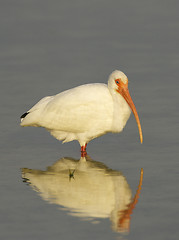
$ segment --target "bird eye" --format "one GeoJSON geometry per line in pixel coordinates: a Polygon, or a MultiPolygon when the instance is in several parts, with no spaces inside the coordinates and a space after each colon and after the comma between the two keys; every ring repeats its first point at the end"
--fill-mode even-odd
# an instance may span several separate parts
{"type": "Polygon", "coordinates": [[[120,79],[116,79],[115,82],[118,86],[120,83],[120,79]]]}

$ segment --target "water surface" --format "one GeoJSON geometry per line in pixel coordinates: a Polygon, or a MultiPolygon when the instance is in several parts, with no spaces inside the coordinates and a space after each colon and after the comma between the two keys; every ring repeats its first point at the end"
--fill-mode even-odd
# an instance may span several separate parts
{"type": "MultiPolygon", "coordinates": [[[[178,204],[179,194],[177,190],[178,180],[178,121],[179,117],[177,104],[178,96],[178,67],[179,61],[178,46],[179,28],[178,1],[114,1],[84,1],[78,0],[73,2],[61,1],[2,1],[0,11],[1,28],[0,49],[1,115],[0,121],[1,139],[1,152],[0,185],[1,189],[0,208],[0,239],[7,239],[122,239],[178,239],[178,204]],[[55,94],[72,87],[87,83],[98,82],[106,83],[108,76],[115,69],[119,69],[125,72],[129,79],[129,89],[139,114],[144,136],[144,144],[140,144],[137,126],[132,115],[123,132],[119,134],[108,134],[90,142],[88,146],[88,153],[94,161],[103,166],[101,171],[90,170],[84,173],[85,180],[90,184],[90,177],[96,185],[110,178],[109,186],[115,186],[116,192],[120,191],[117,187],[122,179],[129,188],[128,203],[134,198],[139,184],[141,167],[144,171],[143,182],[138,202],[130,215],[130,233],[123,233],[116,231],[115,222],[109,213],[115,205],[114,196],[123,196],[111,190],[110,195],[105,195],[105,185],[101,184],[102,188],[96,188],[96,193],[104,194],[100,202],[108,196],[108,206],[101,205],[101,211],[94,214],[94,208],[84,210],[83,204],[74,200],[70,204],[80,204],[75,206],[67,206],[67,200],[46,195],[46,191],[42,189],[28,176],[25,184],[22,179],[22,169],[30,169],[37,170],[41,173],[48,171],[46,166],[53,166],[57,160],[68,157],[76,163],[80,158],[80,145],[76,142],[62,144],[52,137],[44,129],[32,128],[20,128],[19,123],[19,117],[42,97],[55,94]],[[102,176],[105,171],[113,172],[117,175],[112,177],[102,176]],[[76,216],[80,213],[83,217],[76,216]],[[29,180],[30,185],[26,184],[29,180]]],[[[66,170],[65,178],[66,184],[76,184],[78,171],[73,173],[74,168],[66,170]]],[[[67,199],[72,200],[74,188],[72,188],[67,199]]],[[[77,189],[76,194],[89,194],[77,189]]],[[[48,184],[54,187],[54,180],[48,184]]]]}

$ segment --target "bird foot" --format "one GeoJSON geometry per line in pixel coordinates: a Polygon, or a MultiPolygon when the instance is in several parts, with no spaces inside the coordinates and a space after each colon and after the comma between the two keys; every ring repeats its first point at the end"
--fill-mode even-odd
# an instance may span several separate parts
{"type": "Polygon", "coordinates": [[[86,146],[81,146],[81,157],[86,157],[87,154],[86,149],[87,144],[84,145],[86,146]]]}
{"type": "Polygon", "coordinates": [[[81,157],[86,157],[87,153],[88,152],[84,151],[82,152],[81,150],[81,157]]]}

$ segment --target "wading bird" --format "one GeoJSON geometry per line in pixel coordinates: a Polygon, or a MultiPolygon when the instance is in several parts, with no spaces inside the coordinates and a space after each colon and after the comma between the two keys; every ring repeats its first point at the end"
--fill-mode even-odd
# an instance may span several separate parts
{"type": "Polygon", "coordinates": [[[78,140],[81,147],[82,155],[86,156],[86,149],[87,143],[93,139],[110,132],[117,133],[122,131],[126,124],[132,110],[138,126],[141,144],[143,140],[142,130],[136,108],[129,93],[128,86],[128,78],[124,73],[118,70],[114,70],[110,75],[108,81],[108,85],[100,83],[85,84],[65,91],[53,96],[47,96],[42,99],[28,111],[21,116],[21,126],[26,126],[43,127],[49,131],[53,136],[59,140],[63,140],[63,142],[67,142],[75,140],[78,140]]]}

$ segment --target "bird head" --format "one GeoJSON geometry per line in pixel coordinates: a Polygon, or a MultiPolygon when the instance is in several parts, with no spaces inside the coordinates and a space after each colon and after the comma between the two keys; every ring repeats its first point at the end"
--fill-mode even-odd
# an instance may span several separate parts
{"type": "Polygon", "coordinates": [[[125,100],[131,109],[134,115],[138,126],[140,138],[141,144],[143,141],[143,139],[142,130],[138,114],[135,106],[129,92],[128,87],[128,79],[126,75],[122,72],[118,70],[114,70],[109,77],[108,84],[108,88],[109,86],[110,91],[120,94],[125,100]]]}

